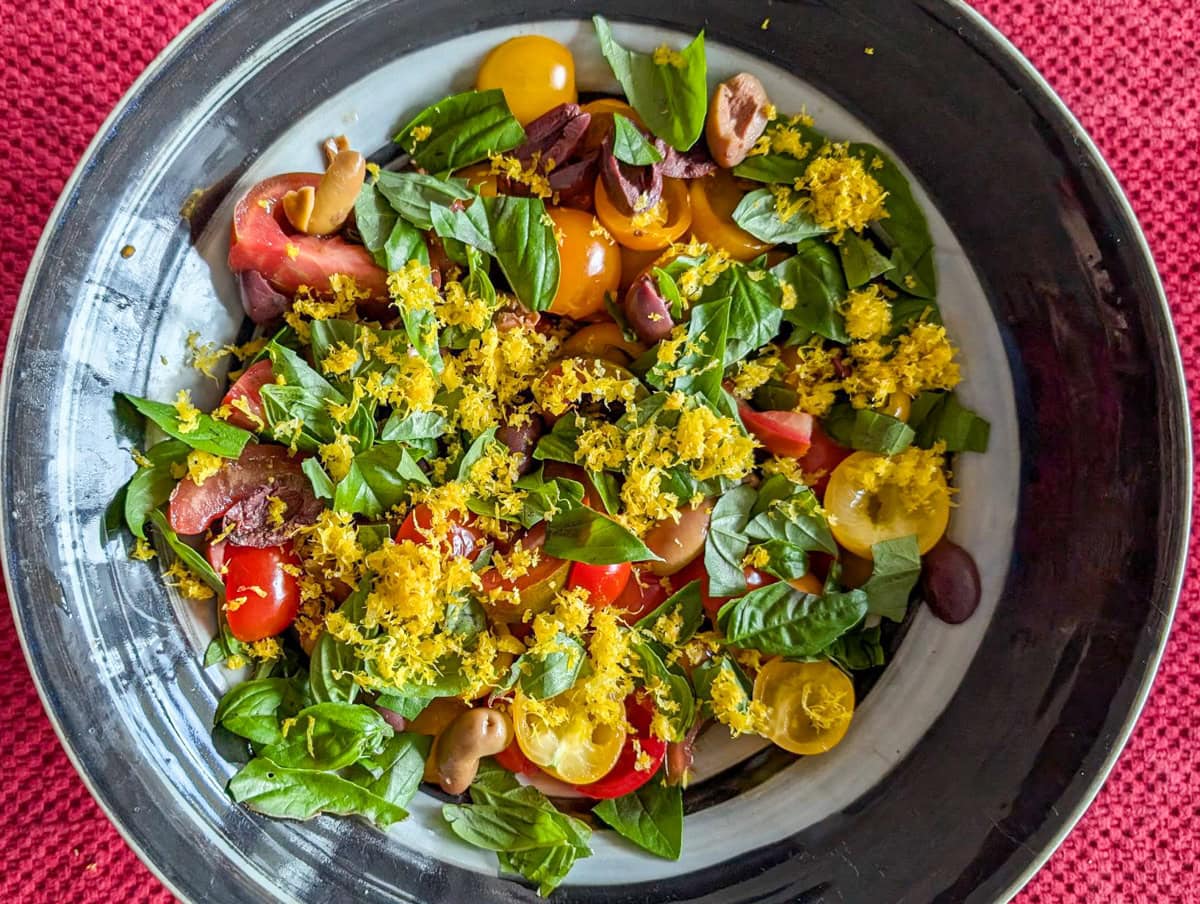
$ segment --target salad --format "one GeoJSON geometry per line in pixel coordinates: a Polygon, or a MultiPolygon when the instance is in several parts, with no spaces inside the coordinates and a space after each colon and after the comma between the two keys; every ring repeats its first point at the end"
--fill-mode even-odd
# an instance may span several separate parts
{"type": "Polygon", "coordinates": [[[876,674],[919,597],[948,622],[967,618],[979,600],[979,576],[968,554],[947,539],[953,455],[985,450],[989,426],[955,397],[960,363],[938,315],[933,244],[924,216],[898,166],[879,147],[825,136],[805,111],[779,111],[753,73],[730,74],[710,91],[702,33],[684,47],[632,52],[596,16],[595,35],[624,96],[579,95],[571,51],[545,36],[513,37],[484,58],[473,90],[439,99],[413,117],[374,162],[339,137],[325,143],[325,172],[285,172],[254,185],[236,204],[228,259],[254,330],[236,347],[188,337],[192,365],[228,388],[213,411],[200,410],[186,390],[168,403],[122,394],[161,440],[132,453],[138,467],[109,514],[131,531],[135,559],[164,558],[163,576],[184,598],[215,603],[219,628],[204,663],[241,671],[215,712],[216,731],[245,751],[227,789],[234,800],[268,816],[360,815],[382,828],[401,820],[418,787],[443,795],[445,829],[549,895],[604,825],[659,858],[681,855],[684,797],[697,735],[758,735],[793,755],[824,755],[853,730],[857,681],[876,674]]]}

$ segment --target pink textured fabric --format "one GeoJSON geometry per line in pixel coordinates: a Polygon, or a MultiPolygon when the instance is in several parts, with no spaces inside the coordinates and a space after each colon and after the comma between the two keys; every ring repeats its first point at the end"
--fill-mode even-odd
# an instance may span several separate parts
{"type": "MultiPolygon", "coordinates": [[[[1148,235],[1168,291],[1197,406],[1195,374],[1200,362],[1200,148],[1200,7],[1192,0],[974,0],[976,6],[1031,58],[1093,135],[1127,191],[1148,235]]],[[[38,235],[65,180],[106,114],[159,49],[208,4],[199,0],[49,0],[31,3],[4,0],[0,17],[0,108],[6,140],[0,143],[0,191],[4,199],[0,224],[0,327],[6,334],[18,292],[38,235]]],[[[1193,555],[1175,629],[1147,708],[1111,778],[1080,824],[1017,900],[1024,904],[1200,902],[1196,852],[1200,847],[1200,715],[1200,573],[1193,555]]],[[[7,752],[0,781],[0,899],[15,902],[167,902],[172,898],[125,845],[79,781],[42,712],[15,638],[9,607],[0,605],[0,714],[7,752]]]]}

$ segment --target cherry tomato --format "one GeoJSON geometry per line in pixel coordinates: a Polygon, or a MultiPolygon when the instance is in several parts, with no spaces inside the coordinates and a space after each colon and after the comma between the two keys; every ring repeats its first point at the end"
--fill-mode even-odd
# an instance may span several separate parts
{"type": "Polygon", "coordinates": [[[771,453],[778,456],[800,458],[806,454],[810,448],[813,423],[813,417],[806,413],[783,411],[758,412],[745,402],[739,401],[738,410],[746,429],[771,453]]]}
{"type": "Polygon", "coordinates": [[[677,576],[673,576],[668,583],[642,566],[633,565],[631,569],[631,574],[621,594],[613,603],[614,607],[622,611],[622,618],[627,624],[632,624],[651,612],[665,601],[671,594],[670,587],[683,587],[685,582],[681,582],[677,576]]]}
{"type": "Polygon", "coordinates": [[[659,257],[663,255],[662,249],[642,250],[634,250],[621,245],[620,249],[621,261],[621,277],[619,289],[623,294],[637,278],[657,264],[659,257]]]}
{"type": "Polygon", "coordinates": [[[550,207],[547,211],[554,222],[561,263],[559,286],[550,307],[550,312],[578,319],[582,319],[605,309],[605,294],[617,292],[620,279],[621,263],[617,244],[602,230],[596,228],[596,220],[590,213],[566,207],[550,207]]]}
{"type": "Polygon", "coordinates": [[[281,291],[292,295],[303,285],[320,292],[331,292],[330,275],[341,274],[353,278],[357,287],[379,300],[387,300],[386,273],[363,246],[350,244],[338,235],[322,237],[291,233],[280,202],[287,192],[310,186],[314,188],[320,183],[321,173],[290,173],[270,178],[251,188],[235,207],[231,245],[228,263],[233,271],[255,270],[281,291]]]}
{"type": "Polygon", "coordinates": [[[575,63],[570,50],[558,42],[543,36],[530,35],[512,38],[492,49],[485,58],[478,72],[476,86],[477,90],[502,89],[509,108],[520,123],[525,125],[562,103],[575,103],[578,99],[575,80],[575,63]]]}
{"type": "Polygon", "coordinates": [[[666,205],[665,222],[648,222],[642,225],[635,223],[635,217],[622,212],[615,207],[604,188],[603,180],[598,178],[595,189],[596,216],[621,245],[634,250],[651,251],[665,248],[685,234],[691,224],[692,216],[686,180],[664,178],[662,203],[666,205]]]}
{"type": "MultiPolygon", "coordinates": [[[[681,589],[693,581],[700,581],[702,605],[715,626],[718,610],[734,596],[718,597],[711,596],[709,590],[709,578],[704,563],[703,554],[695,558],[682,570],[673,577],[672,584],[677,589],[681,589]]],[[[777,581],[774,576],[753,568],[745,568],[744,572],[747,588],[747,592],[777,581]]]]}
{"type": "Polygon", "coordinates": [[[627,730],[623,720],[608,721],[611,711],[601,713],[588,703],[586,680],[546,702],[550,705],[564,708],[567,713],[566,721],[552,726],[540,717],[520,688],[516,690],[512,707],[512,716],[518,745],[528,759],[554,777],[573,785],[595,782],[610,772],[618,761],[624,748],[627,730]]]}
{"type": "Polygon", "coordinates": [[[594,565],[577,562],[571,565],[567,589],[582,588],[587,590],[590,604],[597,609],[610,605],[621,596],[630,578],[632,567],[629,562],[609,565],[594,565]]]}
{"type": "Polygon", "coordinates": [[[801,467],[806,474],[819,475],[812,486],[818,497],[823,498],[832,472],[853,450],[839,444],[830,437],[818,421],[814,420],[812,426],[810,448],[800,460],[801,467]]]}
{"type": "Polygon", "coordinates": [[[882,413],[906,422],[911,412],[912,397],[903,392],[895,392],[889,396],[884,406],[878,410],[882,413]]]}
{"type": "Polygon", "coordinates": [[[222,401],[222,406],[228,406],[231,412],[227,419],[229,423],[246,430],[256,432],[263,429],[266,423],[261,396],[261,386],[275,382],[271,362],[266,358],[250,366],[229,389],[222,401]],[[240,399],[241,406],[235,405],[240,399]]]}
{"type": "MultiPolygon", "coordinates": [[[[506,600],[488,605],[488,611],[493,620],[520,623],[527,612],[537,613],[545,610],[551,606],[558,591],[564,587],[570,570],[570,562],[542,554],[536,564],[520,577],[509,579],[503,578],[495,566],[485,568],[479,575],[485,595],[519,593],[519,603],[515,604],[506,600]]],[[[542,549],[546,537],[545,523],[541,522],[518,539],[523,549],[542,549]]],[[[501,548],[501,554],[509,551],[501,548]]]]}
{"type": "MultiPolygon", "coordinates": [[[[462,519],[452,515],[446,536],[441,539],[441,549],[451,556],[473,558],[483,546],[482,535],[470,526],[470,517],[462,519]]],[[[426,504],[418,504],[407,516],[396,534],[396,542],[408,540],[420,545],[428,544],[431,540],[428,533],[432,524],[432,513],[426,504]]]]}
{"type": "Polygon", "coordinates": [[[566,338],[558,353],[564,357],[598,357],[620,365],[626,366],[646,351],[646,347],[640,343],[626,339],[619,325],[612,321],[589,324],[566,338]]]}
{"type": "Polygon", "coordinates": [[[311,497],[312,488],[298,461],[290,456],[287,448],[248,442],[239,459],[225,461],[219,471],[198,485],[189,476],[182,479],[171,494],[167,514],[169,523],[178,534],[199,535],[234,505],[268,485],[291,490],[311,497]]]}
{"type": "Polygon", "coordinates": [[[939,472],[937,478],[942,491],[934,494],[926,507],[915,511],[909,510],[903,491],[886,480],[873,492],[864,487],[864,478],[884,456],[868,452],[856,452],[848,457],[833,471],[822,503],[831,516],[830,522],[835,539],[851,553],[865,559],[873,559],[872,544],[912,535],[917,535],[919,551],[922,555],[933,547],[945,532],[949,516],[949,494],[943,473],[939,472]]]}
{"type": "Polygon", "coordinates": [[[689,194],[692,212],[691,231],[696,238],[728,253],[736,260],[749,261],[773,247],[759,240],[738,226],[731,216],[745,194],[737,185],[734,178],[728,170],[718,169],[714,174],[690,181],[689,194]]]}
{"type": "Polygon", "coordinates": [[[521,750],[519,745],[514,738],[507,748],[494,756],[496,762],[505,769],[515,774],[528,775],[537,774],[540,770],[521,750]]]}
{"type": "Polygon", "coordinates": [[[792,753],[810,755],[827,752],[842,740],[849,726],[855,706],[854,688],[850,678],[829,661],[805,662],[792,662],[776,659],[765,664],[756,677],[752,698],[767,707],[767,737],[779,746],[792,753]]]}
{"type": "Polygon", "coordinates": [[[481,197],[495,197],[498,193],[498,182],[497,175],[492,172],[490,163],[485,162],[470,166],[457,171],[454,175],[458,178],[465,178],[469,186],[477,191],[481,197]]]}
{"type": "Polygon", "coordinates": [[[581,110],[591,115],[591,121],[583,142],[583,151],[588,151],[600,148],[613,126],[613,114],[617,113],[627,118],[637,126],[642,127],[643,122],[634,109],[624,101],[617,98],[606,97],[597,99],[581,106],[581,110]]]}
{"type": "Polygon", "coordinates": [[[596,799],[615,798],[634,791],[646,784],[658,771],[666,754],[667,742],[650,734],[650,724],[654,714],[653,709],[632,696],[625,700],[627,720],[636,733],[627,735],[624,745],[615,764],[609,772],[597,781],[575,786],[578,791],[596,799]],[[650,758],[644,769],[638,769],[639,749],[650,758]]]}
{"type": "Polygon", "coordinates": [[[232,635],[242,642],[251,642],[278,635],[294,622],[299,609],[300,593],[296,577],[285,570],[284,565],[299,567],[300,562],[290,546],[259,548],[229,544],[223,551],[224,579],[227,603],[226,616],[232,635]]]}

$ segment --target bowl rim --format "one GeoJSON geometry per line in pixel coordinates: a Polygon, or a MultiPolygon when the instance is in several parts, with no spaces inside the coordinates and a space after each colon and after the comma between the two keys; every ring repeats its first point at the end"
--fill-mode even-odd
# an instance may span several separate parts
{"type": "MultiPolygon", "coordinates": [[[[1082,124],[1038,69],[996,25],[964,0],[933,0],[964,19],[995,52],[1040,90],[1069,132],[1087,161],[1098,173],[1136,242],[1129,253],[1148,264],[1156,303],[1170,341],[1168,375],[1176,381],[1171,400],[1182,411],[1181,423],[1191,423],[1186,374],[1170,306],[1154,256],[1138,217],[1106,159],[1082,124]]],[[[253,0],[220,0],[191,20],[144,68],[100,125],[66,182],[44,225],[27,270],[10,325],[0,383],[0,460],[7,458],[9,439],[8,421],[16,369],[16,354],[32,304],[33,288],[57,226],[76,185],[84,175],[97,151],[109,140],[112,128],[139,98],[145,86],[159,76],[210,23],[234,7],[253,0]]],[[[1174,552],[1174,571],[1167,586],[1169,605],[1151,653],[1142,667],[1141,681],[1114,742],[1075,805],[1061,817],[1057,830],[1001,892],[998,900],[1011,901],[1051,857],[1087,811],[1112,772],[1139,719],[1161,664],[1178,607],[1187,568],[1190,532],[1181,531],[1174,552]]],[[[151,873],[179,900],[195,900],[173,884],[138,842],[131,829],[116,817],[101,787],[81,762],[49,702],[50,693],[28,643],[17,597],[7,518],[0,518],[0,561],[18,640],[43,709],[73,768],[110,823],[151,873]]],[[[1190,429],[1179,434],[1181,478],[1186,503],[1180,523],[1191,524],[1194,503],[1194,448],[1190,429]]],[[[0,482],[0,510],[9,511],[8,488],[0,482]]]]}

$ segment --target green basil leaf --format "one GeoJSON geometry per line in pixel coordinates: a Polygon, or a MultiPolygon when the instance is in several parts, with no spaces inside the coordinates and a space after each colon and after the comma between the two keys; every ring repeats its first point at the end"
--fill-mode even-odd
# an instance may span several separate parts
{"type": "Polygon", "coordinates": [[[837,247],[848,287],[852,289],[862,286],[891,269],[893,263],[877,251],[873,242],[867,236],[860,236],[848,230],[837,247]]]}
{"type": "Polygon", "coordinates": [[[228,790],[234,800],[255,811],[271,817],[307,820],[322,812],[337,815],[361,815],[382,829],[408,816],[403,808],[374,794],[357,784],[332,773],[287,768],[260,756],[253,760],[231,779],[228,790]]]}
{"type": "Polygon", "coordinates": [[[774,478],[764,483],[746,529],[747,536],[752,540],[764,543],[774,540],[781,540],[807,551],[818,550],[833,555],[837,555],[837,546],[826,519],[821,513],[815,497],[809,488],[793,484],[781,477],[777,482],[774,478]],[[784,496],[775,496],[780,492],[788,494],[784,496]]]}
{"type": "Polygon", "coordinates": [[[304,474],[308,477],[314,493],[317,498],[332,501],[335,493],[335,486],[330,476],[322,466],[318,458],[311,457],[305,459],[302,463],[301,468],[304,474]]]}
{"type": "Polygon", "coordinates": [[[483,457],[489,446],[499,442],[496,438],[497,427],[490,427],[474,439],[463,456],[459,463],[456,476],[459,481],[465,481],[469,480],[471,468],[483,457]]]}
{"type": "Polygon", "coordinates": [[[538,461],[559,461],[569,463],[575,463],[575,452],[578,447],[578,439],[586,425],[584,421],[575,415],[559,417],[549,433],[543,434],[534,450],[534,459],[538,461]]]}
{"type": "Polygon", "coordinates": [[[127,400],[140,413],[155,424],[167,434],[195,449],[225,458],[238,458],[245,446],[253,438],[251,433],[218,420],[207,414],[198,414],[195,428],[187,433],[180,429],[180,416],[174,405],[157,402],[128,394],[122,393],[121,397],[127,400]]]}
{"type": "Polygon", "coordinates": [[[599,472],[586,470],[586,474],[594,487],[607,514],[614,515],[619,511],[621,503],[620,498],[620,489],[617,476],[610,472],[605,471],[599,472]]]}
{"type": "Polygon", "coordinates": [[[330,416],[324,401],[301,386],[266,384],[260,391],[265,416],[273,438],[280,443],[294,445],[301,451],[316,452],[321,444],[332,442],[337,435],[337,426],[330,416]],[[302,425],[299,433],[294,430],[295,424],[302,425]]]}
{"type": "Polygon", "coordinates": [[[171,549],[197,577],[201,579],[216,592],[219,598],[223,599],[224,585],[222,578],[216,573],[203,555],[182,540],[170,526],[165,516],[159,508],[148,512],[148,519],[162,535],[171,549]]]}
{"type": "Polygon", "coordinates": [[[397,219],[383,246],[384,267],[390,271],[400,270],[411,261],[415,260],[426,266],[430,265],[428,246],[423,233],[415,226],[402,218],[397,219]]]}
{"type": "Polygon", "coordinates": [[[928,392],[920,394],[914,402],[909,424],[916,430],[915,443],[922,448],[929,448],[938,442],[943,442],[948,452],[970,451],[975,452],[987,452],[990,435],[990,423],[960,403],[955,393],[938,393],[928,392]]]}
{"type": "MultiPolygon", "coordinates": [[[[364,244],[379,266],[391,271],[400,269],[411,260],[417,260],[426,265],[430,264],[428,250],[422,232],[411,223],[399,217],[375,184],[364,184],[355,205],[356,226],[364,244]]],[[[397,175],[391,173],[380,175],[397,175]]]]}
{"type": "Polygon", "coordinates": [[[888,455],[893,455],[909,447],[915,436],[915,431],[905,422],[886,414],[868,409],[857,409],[847,445],[856,450],[868,451],[888,455]]]}
{"type": "Polygon", "coordinates": [[[230,689],[220,700],[214,715],[214,724],[222,726],[233,733],[257,744],[269,745],[281,741],[280,723],[283,718],[299,710],[300,706],[290,709],[287,704],[298,700],[292,679],[282,678],[264,678],[243,682],[230,689]]]}
{"type": "Polygon", "coordinates": [[[636,623],[636,627],[646,634],[655,635],[655,627],[661,618],[672,615],[677,611],[681,613],[682,620],[678,636],[673,640],[674,645],[682,645],[691,639],[699,629],[704,619],[703,598],[700,581],[696,580],[690,582],[669,597],[651,612],[644,616],[636,623]]]}
{"type": "Polygon", "coordinates": [[[448,428],[448,423],[443,415],[433,411],[417,411],[404,413],[397,411],[391,415],[382,428],[380,439],[384,442],[399,442],[424,448],[425,441],[436,440],[445,434],[448,428]]]}
{"type": "Polygon", "coordinates": [[[815,656],[862,619],[867,609],[867,594],[861,590],[817,596],[796,590],[786,583],[780,582],[759,588],[726,605],[719,614],[728,642],[735,645],[755,649],[768,654],[795,657],[815,656]]]}
{"type": "Polygon", "coordinates": [[[703,130],[708,105],[706,77],[707,73],[703,31],[677,55],[678,67],[672,63],[656,64],[652,55],[630,51],[617,44],[606,20],[597,14],[593,21],[602,52],[629,101],[651,132],[679,151],[687,151],[695,144],[703,130]]]}
{"type": "Polygon", "coordinates": [[[831,247],[823,241],[812,239],[797,243],[796,253],[771,270],[780,283],[790,285],[795,293],[795,306],[783,312],[783,318],[795,326],[801,340],[805,340],[814,333],[837,342],[846,343],[849,339],[839,306],[847,294],[847,288],[838,259],[831,247]]]}
{"type": "Polygon", "coordinates": [[[525,140],[525,132],[511,113],[500,88],[484,91],[472,91],[450,96],[428,107],[411,120],[394,139],[412,158],[417,165],[431,173],[445,173],[487,159],[489,155],[503,153],[517,147],[525,140]],[[418,137],[427,127],[429,133],[423,138],[418,137]]]}
{"type": "Polygon", "coordinates": [[[683,823],[682,789],[678,786],[667,786],[661,777],[650,782],[633,792],[617,798],[605,800],[593,808],[593,813],[623,837],[654,855],[670,860],[677,860],[681,854],[683,823]]]}
{"type": "Polygon", "coordinates": [[[943,323],[940,311],[935,301],[904,294],[899,292],[897,297],[892,303],[892,327],[886,339],[893,340],[909,329],[914,322],[922,321],[940,325],[943,323]]]}
{"type": "Polygon", "coordinates": [[[272,363],[272,369],[277,379],[282,377],[284,386],[301,388],[308,394],[322,401],[331,401],[338,404],[346,404],[347,398],[318,372],[314,369],[295,351],[282,345],[272,342],[266,347],[272,363]]]}
{"type": "Polygon", "coordinates": [[[933,243],[924,213],[914,197],[908,180],[889,156],[873,145],[862,143],[851,143],[849,152],[862,158],[868,172],[887,192],[885,206],[888,216],[872,224],[873,231],[880,235],[891,250],[891,267],[885,276],[887,280],[907,292],[925,298],[936,298],[937,278],[933,252],[933,243]]]}
{"type": "Polygon", "coordinates": [[[338,484],[334,495],[333,506],[335,510],[378,517],[406,499],[412,484],[428,485],[428,478],[403,444],[395,441],[375,444],[370,449],[355,456],[346,475],[338,484]]]}
{"type": "Polygon", "coordinates": [[[144,524],[150,513],[167,502],[178,481],[172,474],[172,466],[184,462],[191,448],[185,443],[175,440],[168,440],[151,447],[144,455],[152,463],[148,466],[139,467],[124,489],[122,510],[125,522],[135,536],[145,539],[144,524]]]}
{"type": "Polygon", "coordinates": [[[917,538],[914,535],[872,544],[873,566],[871,577],[862,588],[867,597],[869,614],[876,614],[897,622],[903,621],[908,607],[910,594],[920,575],[921,563],[917,538]]]}
{"type": "Polygon", "coordinates": [[[724,357],[730,335],[732,300],[727,297],[694,306],[688,326],[688,338],[682,354],[671,364],[658,364],[646,380],[653,385],[664,386],[669,382],[666,373],[673,371],[683,371],[673,379],[674,388],[678,391],[702,397],[715,404],[720,395],[724,369],[724,357]]]}
{"type": "Polygon", "coordinates": [[[602,565],[644,561],[662,561],[635,534],[611,519],[587,507],[580,507],[558,516],[548,523],[544,551],[547,555],[571,561],[602,565]]]}
{"type": "Polygon", "coordinates": [[[427,708],[433,698],[417,697],[404,697],[392,694],[381,694],[376,700],[375,705],[395,713],[408,720],[414,720],[427,708]]]}
{"type": "Polygon", "coordinates": [[[700,303],[727,297],[730,301],[728,336],[723,355],[723,366],[727,368],[775,338],[779,330],[784,313],[781,308],[781,291],[779,282],[772,272],[736,262],[720,273],[712,284],[704,289],[699,299],[700,303]]]}
{"type": "Polygon", "coordinates": [[[388,202],[398,215],[420,230],[429,230],[434,227],[429,213],[433,205],[449,207],[456,201],[468,201],[475,197],[465,179],[443,179],[422,173],[381,171],[375,184],[378,191],[388,202]]]}
{"type": "MultiPolygon", "coordinates": [[[[335,638],[327,631],[322,631],[310,657],[309,676],[309,691],[314,702],[353,703],[359,691],[359,687],[352,674],[362,669],[362,663],[353,646],[335,638]]],[[[360,625],[365,615],[366,601],[373,587],[373,578],[368,574],[336,610],[352,624],[360,625]]],[[[370,637],[375,632],[363,630],[370,637]]]]}
{"type": "Polygon", "coordinates": [[[405,808],[419,789],[433,738],[410,732],[402,732],[386,740],[379,752],[363,758],[346,772],[346,777],[373,795],[399,808],[405,808]]]}
{"type": "Polygon", "coordinates": [[[519,673],[519,682],[524,693],[535,699],[549,699],[573,687],[587,659],[586,651],[580,641],[560,632],[556,642],[565,649],[553,651],[543,656],[526,653],[522,654],[514,665],[519,673]]]}
{"type": "MultiPolygon", "coordinates": [[[[816,224],[810,215],[798,209],[784,220],[777,211],[775,195],[768,189],[757,189],[744,196],[732,214],[734,221],[743,229],[762,241],[772,243],[797,243],[809,238],[826,234],[831,231],[816,224]]],[[[793,190],[787,189],[788,195],[794,195],[793,190]]]]}
{"type": "Polygon", "coordinates": [[[725,672],[730,674],[742,690],[744,698],[737,708],[743,712],[748,711],[753,692],[753,686],[743,670],[733,657],[727,653],[721,653],[704,662],[693,671],[693,678],[697,700],[704,703],[703,709],[711,715],[712,685],[720,673],[725,672]]]}
{"type": "Polygon", "coordinates": [[[681,742],[696,721],[696,700],[691,685],[682,669],[677,665],[667,666],[665,661],[666,647],[653,643],[638,642],[633,645],[633,652],[639,657],[644,677],[644,684],[653,699],[658,710],[665,716],[669,730],[669,741],[681,742]]]}
{"type": "Polygon", "coordinates": [[[638,166],[649,165],[662,161],[662,156],[656,148],[646,140],[641,131],[626,117],[620,114],[613,114],[614,129],[613,134],[613,154],[619,160],[628,164],[638,166]]]}
{"type": "Polygon", "coordinates": [[[518,874],[535,884],[539,895],[543,897],[549,896],[565,878],[577,860],[591,856],[589,844],[592,830],[581,820],[560,813],[567,839],[566,843],[548,847],[540,847],[527,850],[498,852],[498,860],[502,870],[518,874]]]}
{"type": "Polygon", "coordinates": [[[443,815],[456,835],[471,844],[486,850],[510,852],[566,844],[568,837],[557,814],[543,810],[527,808],[503,808],[495,805],[474,804],[470,805],[445,805],[442,810],[443,815]]]}
{"type": "Polygon", "coordinates": [[[743,561],[750,543],[745,531],[757,494],[753,486],[743,485],[730,490],[719,499],[713,509],[704,551],[704,562],[709,581],[709,594],[716,597],[737,595],[746,590],[743,561]]]}
{"type": "Polygon", "coordinates": [[[284,768],[314,771],[334,771],[349,766],[365,754],[376,753],[393,732],[384,719],[371,706],[334,702],[322,702],[305,708],[298,713],[290,729],[281,740],[262,750],[263,757],[284,768]]]}
{"type": "Polygon", "coordinates": [[[527,529],[542,521],[583,505],[584,487],[577,481],[564,478],[556,478],[546,481],[540,469],[519,479],[514,486],[525,494],[518,512],[501,512],[494,501],[475,498],[468,500],[468,508],[476,514],[499,518],[503,520],[515,521],[527,529]]]}
{"type": "Polygon", "coordinates": [[[862,629],[848,633],[839,638],[823,651],[823,655],[846,671],[860,671],[884,665],[885,656],[881,641],[881,628],[877,625],[868,629],[862,629]]]}
{"type": "Polygon", "coordinates": [[[797,579],[808,573],[808,558],[807,553],[804,549],[784,540],[776,539],[760,544],[761,548],[767,552],[769,560],[761,569],[785,581],[789,581],[797,579]]]}
{"type": "Polygon", "coordinates": [[[798,148],[804,151],[802,156],[776,151],[749,156],[732,170],[736,177],[760,182],[792,185],[805,175],[808,164],[828,141],[827,137],[813,127],[800,122],[798,117],[778,118],[767,126],[764,135],[770,140],[776,132],[785,131],[793,132],[799,136],[798,148]]]}

